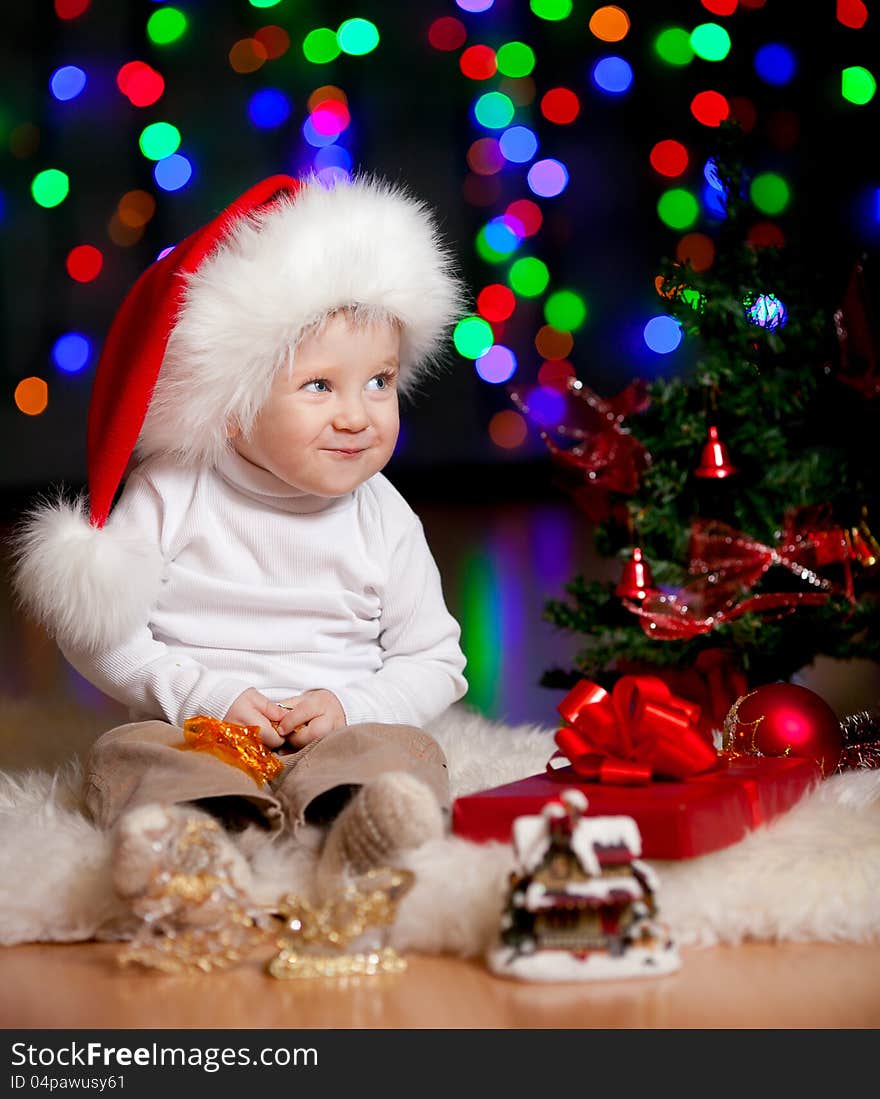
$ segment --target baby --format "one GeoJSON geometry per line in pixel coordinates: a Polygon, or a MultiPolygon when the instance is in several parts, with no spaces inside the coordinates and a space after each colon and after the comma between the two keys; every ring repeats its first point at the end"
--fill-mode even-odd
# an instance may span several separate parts
{"type": "MultiPolygon", "coordinates": [[[[92,390],[88,438],[89,508],[61,501],[34,510],[21,531],[15,583],[25,604],[48,626],[69,662],[104,692],[129,706],[131,722],[101,736],[88,760],[87,808],[98,825],[115,829],[114,881],[121,895],[135,900],[148,887],[167,837],[206,811],[232,831],[256,820],[276,834],[311,821],[328,825],[317,871],[324,891],[442,833],[451,795],[443,753],[422,727],[466,693],[459,627],[445,606],[440,578],[417,516],[380,472],[392,456],[399,432],[398,400],[432,361],[460,307],[460,288],[430,212],[400,189],[369,179],[324,185],[277,176],[257,185],[144,273],[121,305],[104,346],[92,390]],[[272,782],[262,782],[208,752],[181,751],[183,722],[198,714],[258,727],[264,744],[278,751],[285,768],[272,782]]],[[[215,853],[242,880],[248,869],[226,837],[215,853]]]]}

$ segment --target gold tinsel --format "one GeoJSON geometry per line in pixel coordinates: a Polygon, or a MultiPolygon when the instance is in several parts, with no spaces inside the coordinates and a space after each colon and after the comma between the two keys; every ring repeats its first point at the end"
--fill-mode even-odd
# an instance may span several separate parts
{"type": "Polygon", "coordinates": [[[219,823],[208,816],[193,816],[177,823],[156,841],[156,869],[145,891],[133,903],[133,912],[141,921],[136,935],[118,955],[120,965],[138,964],[167,973],[204,973],[227,968],[243,960],[258,947],[273,942],[278,952],[268,965],[268,972],[276,978],[347,977],[402,972],[407,962],[384,943],[384,937],[393,922],[400,898],[411,888],[415,877],[410,871],[387,867],[369,871],[324,904],[314,906],[294,895],[285,895],[270,910],[256,907],[234,880],[233,866],[223,859],[228,842],[219,823]]]}

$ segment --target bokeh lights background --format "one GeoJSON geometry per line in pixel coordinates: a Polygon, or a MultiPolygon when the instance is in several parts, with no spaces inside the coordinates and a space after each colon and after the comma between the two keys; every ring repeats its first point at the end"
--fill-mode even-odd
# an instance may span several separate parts
{"type": "MultiPolygon", "coordinates": [[[[0,398],[6,488],[85,478],[84,422],[92,373],[113,312],[141,270],[256,180],[275,172],[315,172],[326,181],[362,169],[401,180],[437,208],[472,289],[472,309],[455,330],[448,374],[405,415],[397,468],[435,471],[452,464],[508,466],[544,459],[543,445],[508,400],[506,382],[541,383],[547,421],[552,420],[559,381],[573,374],[601,393],[615,393],[633,379],[688,370],[695,347],[666,311],[654,285],[662,256],[674,256],[704,270],[715,261],[714,233],[723,214],[709,150],[715,126],[733,116],[751,137],[754,247],[796,240],[811,269],[840,291],[856,255],[874,250],[880,238],[880,172],[877,165],[877,13],[861,0],[798,4],[785,0],[677,0],[608,5],[571,0],[349,0],[345,4],[291,0],[56,0],[48,5],[10,4],[4,10],[4,87],[0,101],[3,389],[0,398]]],[[[755,324],[784,325],[787,307],[768,292],[743,304],[755,324]]]]}

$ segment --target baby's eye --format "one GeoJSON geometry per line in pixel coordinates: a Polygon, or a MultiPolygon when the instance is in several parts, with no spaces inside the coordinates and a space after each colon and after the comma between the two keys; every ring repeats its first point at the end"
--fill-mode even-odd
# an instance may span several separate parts
{"type": "Polygon", "coordinates": [[[375,376],[367,383],[367,387],[372,389],[381,391],[390,388],[393,378],[389,373],[382,373],[375,376]]]}
{"type": "Polygon", "coordinates": [[[314,379],[302,385],[303,390],[311,392],[325,393],[330,391],[330,387],[329,382],[325,379],[314,379]]]}

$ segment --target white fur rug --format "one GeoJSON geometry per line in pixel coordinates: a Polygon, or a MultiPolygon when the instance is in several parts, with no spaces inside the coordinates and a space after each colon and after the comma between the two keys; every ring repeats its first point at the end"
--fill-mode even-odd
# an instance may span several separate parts
{"type": "MultiPolygon", "coordinates": [[[[805,797],[796,807],[730,848],[692,860],[652,863],[660,875],[660,910],[681,945],[733,944],[746,939],[805,941],[867,941],[880,939],[880,771],[835,775],[805,797]]],[[[108,838],[80,813],[78,753],[115,720],[46,703],[0,701],[0,944],[117,937],[113,925],[124,912],[110,885],[108,838]]],[[[479,845],[451,836],[412,852],[404,863],[416,872],[416,884],[401,904],[390,943],[402,951],[480,956],[494,937],[513,860],[508,844],[479,845]]],[[[492,722],[458,705],[435,723],[431,730],[446,750],[456,796],[540,772],[553,750],[552,728],[492,722]]],[[[250,854],[260,899],[270,903],[286,891],[311,896],[317,832],[295,846],[289,841],[259,844],[250,854]]]]}

